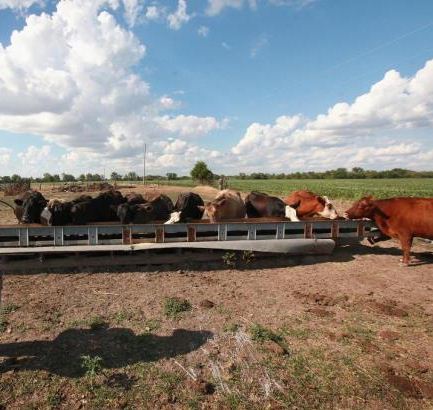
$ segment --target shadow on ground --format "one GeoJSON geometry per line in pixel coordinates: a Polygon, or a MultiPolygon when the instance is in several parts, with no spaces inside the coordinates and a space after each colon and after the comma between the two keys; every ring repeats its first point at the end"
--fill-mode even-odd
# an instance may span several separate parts
{"type": "Polygon", "coordinates": [[[214,335],[208,331],[194,331],[182,329],[176,329],[171,336],[159,336],[148,333],[137,335],[131,330],[126,328],[106,328],[95,330],[73,328],[60,333],[54,340],[50,341],[35,340],[35,341],[0,344],[0,357],[6,358],[0,365],[0,374],[10,370],[18,371],[29,370],[45,370],[58,375],[68,377],[82,377],[85,373],[82,356],[98,357],[102,358],[102,368],[121,368],[135,363],[156,361],[160,359],[173,357],[195,351],[214,335]]]}
{"type": "MultiPolygon", "coordinates": [[[[301,265],[312,265],[327,262],[350,262],[360,255],[391,255],[396,257],[396,264],[398,264],[402,254],[399,243],[394,241],[384,246],[376,244],[372,245],[355,241],[347,241],[338,244],[332,254],[326,255],[293,255],[270,253],[250,252],[251,256],[246,258],[249,252],[215,250],[211,252],[204,250],[196,250],[175,262],[172,256],[177,254],[171,250],[159,255],[159,262],[149,264],[146,256],[135,264],[123,265],[120,260],[115,263],[111,260],[109,255],[105,255],[104,261],[101,265],[95,264],[86,265],[86,260],[92,262],[92,258],[75,260],[73,266],[64,266],[64,260],[58,259],[60,266],[56,267],[47,266],[36,259],[29,259],[25,268],[15,268],[6,261],[0,266],[6,274],[69,273],[141,272],[182,271],[215,271],[229,269],[245,270],[254,269],[270,269],[301,265]],[[232,253],[232,264],[227,264],[227,257],[232,253]],[[206,253],[210,256],[210,260],[202,260],[206,253]],[[107,266],[107,261],[112,264],[107,266]]],[[[433,245],[432,252],[427,251],[421,252],[411,252],[414,260],[413,265],[433,264],[433,245]]],[[[50,257],[46,256],[45,260],[49,261],[50,257]]],[[[10,256],[10,262],[14,257],[10,256]]],[[[123,257],[128,259],[128,255],[123,257]]]]}

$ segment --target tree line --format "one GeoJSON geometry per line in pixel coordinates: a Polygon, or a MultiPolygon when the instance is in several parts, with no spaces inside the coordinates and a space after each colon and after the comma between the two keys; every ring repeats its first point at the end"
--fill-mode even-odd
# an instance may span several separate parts
{"type": "MultiPolygon", "coordinates": [[[[258,180],[269,179],[368,179],[401,178],[433,178],[433,171],[416,171],[400,168],[380,171],[374,170],[366,170],[359,167],[355,167],[350,170],[343,168],[339,168],[322,172],[311,171],[305,172],[281,173],[272,173],[254,172],[249,174],[245,173],[240,173],[236,175],[227,175],[228,178],[237,179],[254,179],[258,180]]],[[[57,183],[62,182],[66,183],[77,182],[96,182],[106,180],[105,175],[88,173],[77,176],[65,173],[59,174],[44,173],[42,177],[35,177],[25,178],[15,174],[11,176],[0,176],[0,183],[18,183],[23,181],[57,183]]],[[[147,175],[145,180],[174,180],[191,179],[204,183],[212,182],[221,176],[212,172],[204,161],[198,161],[191,171],[189,176],[179,176],[175,173],[171,172],[164,175],[147,175]]],[[[139,175],[134,171],[123,174],[112,172],[109,179],[113,181],[141,181],[143,177],[139,175]]]]}

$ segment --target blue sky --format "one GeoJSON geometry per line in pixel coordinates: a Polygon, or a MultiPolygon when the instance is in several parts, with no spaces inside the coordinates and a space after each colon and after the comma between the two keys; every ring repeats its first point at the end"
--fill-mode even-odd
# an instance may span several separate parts
{"type": "Polygon", "coordinates": [[[281,172],[351,166],[381,169],[398,166],[429,170],[433,157],[431,96],[421,91],[430,87],[433,70],[421,71],[433,57],[433,1],[375,0],[352,1],[334,0],[285,0],[134,1],[127,3],[136,20],[128,19],[126,4],[119,0],[117,8],[107,1],[94,0],[94,7],[83,7],[82,0],[70,0],[67,9],[52,1],[18,0],[0,0],[0,94],[7,98],[0,105],[0,174],[23,173],[100,171],[104,167],[122,172],[141,169],[139,159],[143,140],[149,145],[149,171],[163,174],[170,171],[187,173],[195,160],[206,159],[215,171],[233,173],[257,170],[281,172]],[[386,74],[391,71],[390,84],[384,91],[369,92],[375,84],[381,85],[386,74]],[[105,43],[94,36],[93,29],[106,40],[120,29],[124,36],[105,43]],[[329,114],[329,109],[342,102],[347,103],[343,113],[329,114]],[[92,49],[90,57],[82,58],[85,42],[86,32],[92,49]],[[114,23],[100,27],[100,13],[111,16],[114,23]],[[45,44],[59,38],[65,41],[65,48],[45,44]],[[353,104],[360,95],[367,95],[368,104],[353,104]],[[15,42],[10,40],[13,29],[22,34],[15,42]],[[30,57],[20,58],[27,51],[33,50],[30,57]],[[130,89],[124,89],[126,81],[133,82],[130,89]],[[81,12],[80,19],[67,18],[81,12]],[[157,16],[148,14],[150,7],[157,16]],[[327,117],[318,122],[319,115],[327,117]]]}

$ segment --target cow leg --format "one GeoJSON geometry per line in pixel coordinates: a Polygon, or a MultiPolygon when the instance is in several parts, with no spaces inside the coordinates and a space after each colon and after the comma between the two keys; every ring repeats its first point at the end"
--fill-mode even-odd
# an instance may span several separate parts
{"type": "Polygon", "coordinates": [[[410,252],[413,240],[413,236],[407,235],[409,236],[400,236],[400,240],[403,253],[403,257],[402,262],[405,265],[409,265],[410,261],[410,252]]]}

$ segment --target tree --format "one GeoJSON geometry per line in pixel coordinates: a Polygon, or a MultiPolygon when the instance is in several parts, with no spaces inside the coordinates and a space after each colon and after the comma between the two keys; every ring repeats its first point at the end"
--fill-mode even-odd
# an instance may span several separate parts
{"type": "Polygon", "coordinates": [[[117,181],[122,179],[122,176],[116,172],[113,171],[111,174],[110,179],[111,177],[111,180],[117,181]]]}
{"type": "Polygon", "coordinates": [[[209,183],[213,178],[213,172],[208,169],[207,164],[203,161],[198,161],[195,165],[191,171],[191,176],[194,180],[198,180],[201,183],[209,183]]]}
{"type": "Polygon", "coordinates": [[[62,181],[67,182],[75,182],[75,178],[74,175],[70,174],[62,173],[62,181]]]}
{"type": "Polygon", "coordinates": [[[167,180],[174,180],[178,179],[177,174],[175,173],[168,173],[166,174],[167,180]]]}
{"type": "Polygon", "coordinates": [[[128,181],[135,181],[139,180],[139,177],[136,172],[132,171],[131,171],[124,175],[123,180],[128,181]]]}
{"type": "Polygon", "coordinates": [[[11,176],[11,180],[13,183],[17,183],[21,182],[22,179],[21,176],[17,175],[18,174],[14,174],[11,176]]]}

